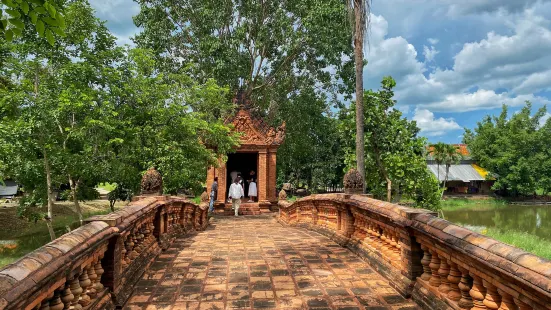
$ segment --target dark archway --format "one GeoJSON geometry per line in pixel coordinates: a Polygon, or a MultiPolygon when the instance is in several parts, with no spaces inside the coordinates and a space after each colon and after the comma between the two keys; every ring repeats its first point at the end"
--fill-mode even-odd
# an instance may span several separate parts
{"type": "MultiPolygon", "coordinates": [[[[248,193],[249,185],[247,181],[251,178],[250,177],[249,173],[254,170],[255,174],[255,179],[258,185],[257,175],[258,173],[258,152],[244,152],[242,153],[236,153],[228,155],[228,160],[226,166],[226,178],[227,182],[226,189],[226,193],[229,192],[229,188],[232,182],[232,172],[236,172],[240,173],[243,179],[244,189],[245,196],[248,197],[248,193]]],[[[227,194],[225,198],[227,199],[227,194]]]]}

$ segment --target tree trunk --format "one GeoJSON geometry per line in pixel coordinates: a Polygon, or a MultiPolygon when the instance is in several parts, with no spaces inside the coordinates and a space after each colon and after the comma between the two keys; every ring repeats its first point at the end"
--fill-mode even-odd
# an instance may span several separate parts
{"type": "MultiPolygon", "coordinates": [[[[380,171],[387,183],[387,201],[391,203],[392,195],[392,182],[387,173],[386,169],[381,160],[380,151],[378,147],[374,147],[375,159],[380,171]]],[[[374,139],[377,139],[376,136],[373,136],[374,139]]]]}
{"type": "Polygon", "coordinates": [[[79,180],[75,181],[71,176],[69,176],[69,180],[74,207],[79,219],[79,220],[81,227],[83,223],[83,218],[81,208],[78,199],[78,192],[79,180]]]}
{"type": "Polygon", "coordinates": [[[392,197],[392,181],[387,177],[389,176],[385,176],[385,178],[387,182],[387,201],[389,202],[393,202],[391,201],[392,197]]]}
{"type": "Polygon", "coordinates": [[[443,197],[446,186],[447,180],[448,180],[449,170],[450,166],[446,165],[446,171],[445,178],[443,183],[441,195],[441,200],[442,198],[443,197]]]}
{"type": "Polygon", "coordinates": [[[364,5],[362,0],[354,0],[355,29],[354,43],[355,63],[356,87],[356,153],[357,169],[362,179],[364,186],[361,192],[365,193],[365,159],[364,126],[363,86],[363,64],[364,56],[363,58],[364,32],[364,17],[362,16],[363,12],[360,6],[364,5]]]}
{"type": "Polygon", "coordinates": [[[51,172],[46,150],[44,148],[44,164],[46,176],[48,201],[47,206],[47,213],[46,222],[48,229],[49,234],[52,241],[56,239],[55,232],[53,228],[53,202],[54,200],[52,188],[51,172]]]}

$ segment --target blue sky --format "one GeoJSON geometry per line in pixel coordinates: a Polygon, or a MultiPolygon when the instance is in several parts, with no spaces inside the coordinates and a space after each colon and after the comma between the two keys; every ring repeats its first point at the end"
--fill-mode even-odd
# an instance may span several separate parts
{"type": "MultiPolygon", "coordinates": [[[[464,127],[473,128],[484,115],[500,113],[502,103],[511,106],[511,112],[515,112],[529,99],[536,108],[551,103],[551,0],[373,0],[369,45],[365,55],[369,63],[365,69],[365,88],[378,88],[383,75],[391,75],[397,80],[396,95],[398,107],[408,118],[416,120],[424,135],[432,142],[441,141],[451,143],[460,143],[464,127]]],[[[133,25],[132,17],[140,11],[138,5],[131,0],[90,0],[100,18],[106,20],[108,26],[122,44],[131,43],[131,37],[140,30],[133,25]]]]}

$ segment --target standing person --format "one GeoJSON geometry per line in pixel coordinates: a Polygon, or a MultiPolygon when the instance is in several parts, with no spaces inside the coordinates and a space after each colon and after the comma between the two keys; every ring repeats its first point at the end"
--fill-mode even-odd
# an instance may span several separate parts
{"type": "Polygon", "coordinates": [[[214,202],[217,196],[218,186],[218,177],[215,177],[214,180],[213,184],[211,186],[210,198],[209,207],[209,211],[211,214],[214,210],[214,202]]]}
{"type": "Polygon", "coordinates": [[[249,200],[248,202],[253,202],[256,200],[257,192],[257,188],[254,177],[252,178],[249,183],[249,188],[248,192],[249,200]]]}
{"type": "Polygon", "coordinates": [[[234,170],[230,173],[230,175],[232,182],[233,183],[240,173],[234,170]]]}
{"type": "Polygon", "coordinates": [[[241,177],[237,177],[234,182],[234,183],[231,184],[229,191],[229,196],[232,200],[232,207],[235,211],[235,216],[238,216],[239,206],[240,208],[241,199],[244,195],[243,187],[239,184],[240,178],[241,177]]]}

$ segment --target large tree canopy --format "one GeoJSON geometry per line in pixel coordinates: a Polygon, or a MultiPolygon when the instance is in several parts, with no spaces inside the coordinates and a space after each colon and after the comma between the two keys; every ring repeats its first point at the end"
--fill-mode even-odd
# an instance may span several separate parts
{"type": "Polygon", "coordinates": [[[135,24],[145,30],[134,38],[139,46],[153,49],[164,65],[166,71],[176,71],[183,68],[187,63],[193,63],[192,71],[194,76],[201,79],[212,77],[221,85],[228,85],[233,95],[239,87],[243,87],[248,98],[259,104],[277,103],[287,99],[287,95],[300,89],[296,79],[300,77],[315,81],[319,89],[334,93],[336,82],[345,75],[344,81],[352,81],[351,42],[346,6],[339,0],[286,0],[282,1],[232,0],[225,1],[209,0],[137,0],[142,10],[135,18],[135,24]]]}
{"type": "Polygon", "coordinates": [[[504,105],[500,115],[493,117],[488,115],[476,125],[474,131],[467,129],[465,131],[463,142],[468,144],[473,157],[480,165],[494,174],[497,178],[494,186],[494,190],[500,190],[502,194],[511,195],[532,195],[538,190],[542,190],[548,194],[551,190],[551,151],[549,147],[551,140],[551,119],[543,123],[543,118],[546,113],[546,108],[542,107],[532,116],[532,106],[528,101],[525,106],[517,113],[510,116],[508,112],[508,107],[504,105]]]}

